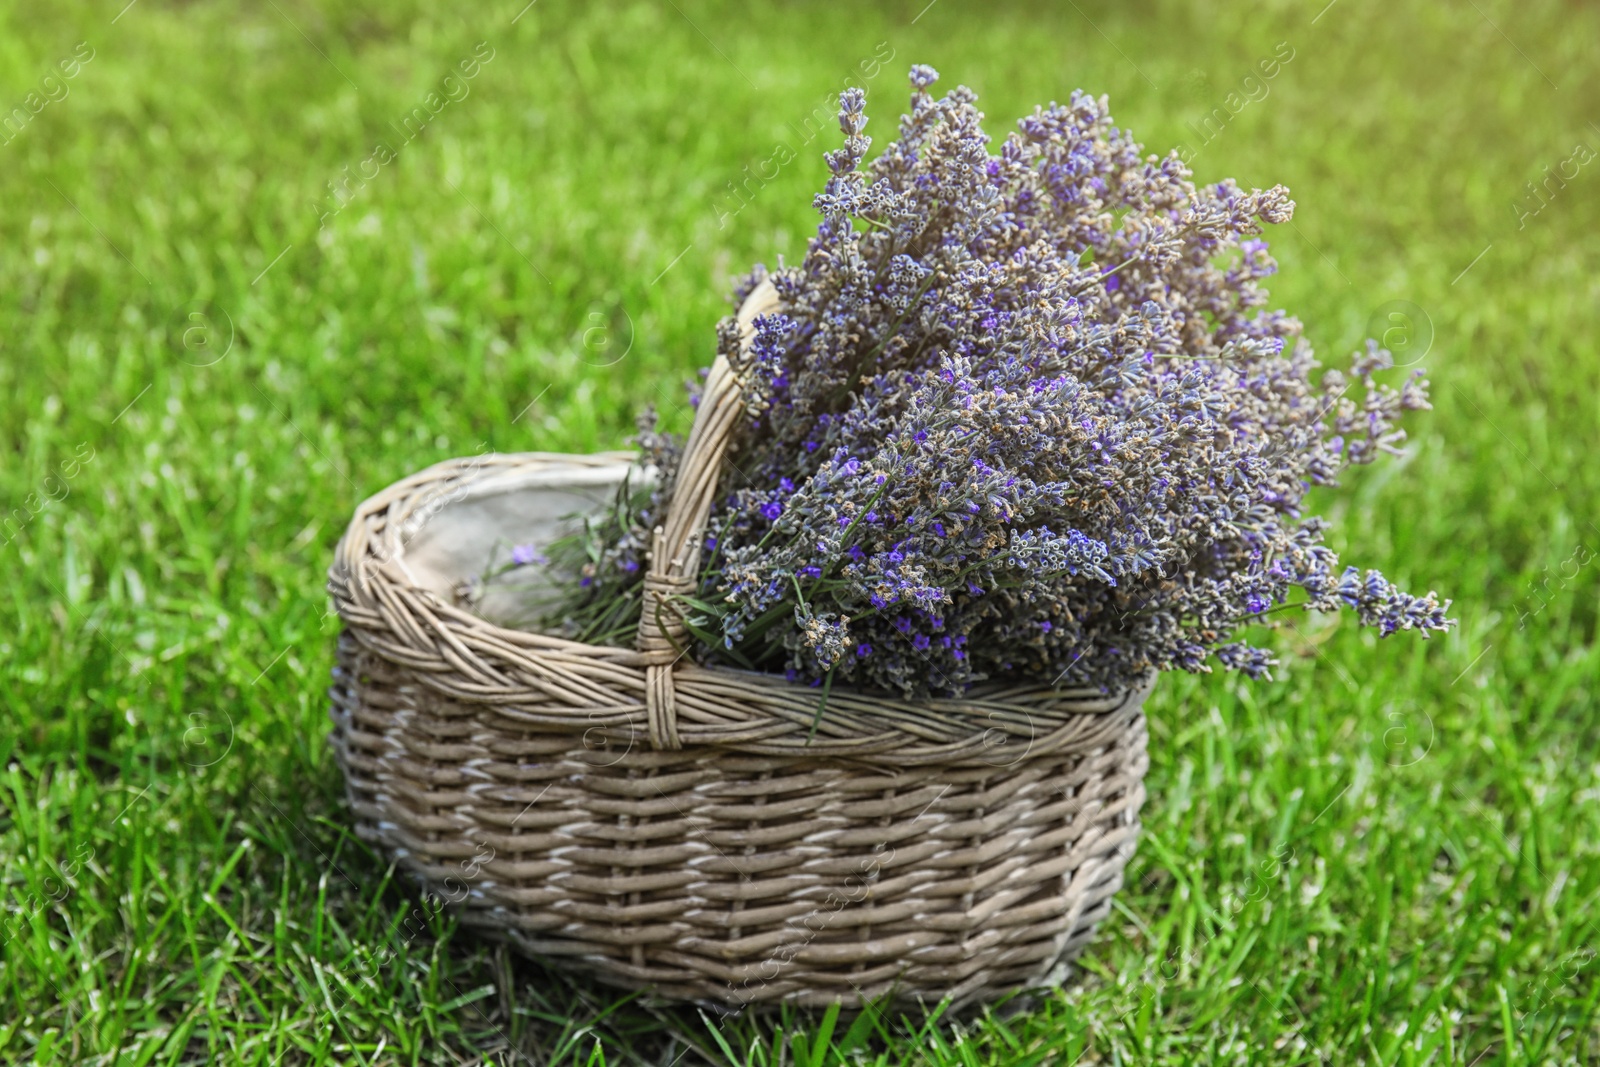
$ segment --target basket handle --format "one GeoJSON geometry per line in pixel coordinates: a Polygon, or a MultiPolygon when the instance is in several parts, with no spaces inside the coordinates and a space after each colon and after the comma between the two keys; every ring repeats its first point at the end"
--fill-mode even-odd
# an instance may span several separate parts
{"type": "MultiPolygon", "coordinates": [[[[717,356],[710,370],[680,462],[675,485],[662,523],[653,530],[648,571],[644,580],[643,606],[636,642],[637,649],[651,656],[646,668],[646,700],[649,739],[654,750],[680,749],[672,674],[686,644],[688,634],[681,611],[672,599],[695,591],[705,529],[720,481],[724,457],[745,410],[738,378],[722,355],[717,356]]],[[[777,311],[780,300],[770,278],[764,280],[746,297],[737,314],[743,347],[751,344],[754,318],[777,311]]]]}

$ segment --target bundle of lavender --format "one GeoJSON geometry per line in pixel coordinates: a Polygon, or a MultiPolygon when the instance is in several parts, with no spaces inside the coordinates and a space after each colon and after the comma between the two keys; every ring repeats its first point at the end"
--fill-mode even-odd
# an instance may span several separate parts
{"type": "MultiPolygon", "coordinates": [[[[737,370],[750,417],[731,453],[708,528],[698,591],[682,601],[701,659],[916,696],[960,694],[982,680],[1125,688],[1154,670],[1209,671],[1212,660],[1257,678],[1275,661],[1235,634],[1284,610],[1349,610],[1382,633],[1445,630],[1448,603],[1399,591],[1375,571],[1341,570],[1319,519],[1302,512],[1307,490],[1402,444],[1401,413],[1429,407],[1420,371],[1396,390],[1374,380],[1392,361],[1371,341],[1348,372],[1321,374],[1295,318],[1267,309],[1260,280],[1275,272],[1260,225],[1289,221],[1294,205],[1283,187],[1245,192],[1230,180],[1198,188],[1176,153],[1158,159],[1113,125],[1105,101],[1076,92],[1069,103],[1035,111],[993,153],[970,89],[932,96],[935,71],[919,65],[897,139],[869,164],[863,93],[842,94],[843,147],[825,156],[832,175],[814,202],[823,219],[799,267],[757,268],[737,287],[736,301],[770,277],[783,310],[757,319],[748,349],[731,317],[719,326],[719,351],[737,370]]],[[[579,640],[628,643],[637,620],[650,531],[671,497],[680,444],[644,418],[639,442],[658,475],[649,492],[627,492],[578,538],[549,550],[571,582],[552,623],[579,640]]]]}

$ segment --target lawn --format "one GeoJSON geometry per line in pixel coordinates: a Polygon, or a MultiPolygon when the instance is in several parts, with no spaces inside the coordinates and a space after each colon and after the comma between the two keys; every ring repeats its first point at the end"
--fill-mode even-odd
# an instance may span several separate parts
{"type": "Polygon", "coordinates": [[[1570,1063],[1600,1058],[1600,711],[1595,633],[1600,596],[1600,357],[1600,74],[1592,63],[1600,10],[1557,2],[1032,3],[501,3],[113,0],[0,9],[0,345],[0,1064],[858,1063],[1570,1063]],[[325,733],[332,638],[323,575],[350,511],[368,494],[436,460],[486,451],[618,448],[645,402],[686,427],[683,381],[708,361],[732,272],[803,251],[834,130],[829,99],[850,81],[867,86],[873,134],[889,131],[914,61],[977,89],[998,135],[1021,113],[1080,87],[1102,93],[1153,151],[1184,145],[1199,178],[1291,186],[1299,213],[1270,236],[1282,267],[1272,293],[1331,362],[1376,333],[1430,374],[1436,410],[1415,421],[1405,458],[1363,470],[1318,501],[1346,558],[1453,598],[1460,626],[1442,639],[1378,641],[1346,621],[1305,616],[1275,639],[1285,663],[1271,683],[1170,675],[1151,700],[1152,756],[1144,837],[1115,910],[1068,987],[962,1016],[738,1017],[654,1008],[502,952],[430,914],[354,836],[325,733]]]}

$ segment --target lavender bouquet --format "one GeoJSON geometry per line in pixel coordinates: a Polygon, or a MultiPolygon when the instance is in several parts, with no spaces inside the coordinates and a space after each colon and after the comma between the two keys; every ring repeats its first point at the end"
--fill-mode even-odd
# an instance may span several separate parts
{"type": "MultiPolygon", "coordinates": [[[[1448,603],[1399,591],[1376,572],[1342,568],[1303,502],[1310,487],[1334,484],[1340,468],[1399,450],[1401,413],[1429,407],[1420,371],[1395,390],[1374,380],[1390,356],[1371,341],[1346,373],[1320,375],[1298,320],[1265,307],[1260,281],[1275,271],[1260,224],[1287,222],[1295,206],[1282,186],[1247,193],[1230,180],[1198,188],[1176,153],[1157,158],[1112,124],[1105,100],[1081,94],[1024,118],[994,154],[970,89],[932,96],[935,71],[919,65],[898,138],[868,164],[863,92],[850,89],[839,100],[844,146],[825,156],[832,176],[814,202],[823,219],[799,267],[757,268],[736,288],[736,302],[770,277],[783,311],[759,318],[747,350],[731,317],[718,326],[719,351],[737,370],[750,418],[732,452],[710,521],[697,593],[682,600],[700,658],[918,697],[960,694],[982,680],[1125,688],[1155,670],[1208,671],[1212,660],[1257,678],[1274,663],[1269,650],[1235,639],[1236,631],[1288,609],[1349,610],[1382,633],[1445,630],[1448,603]]],[[[644,418],[639,442],[657,478],[550,553],[569,578],[567,598],[551,621],[579,640],[628,642],[638,615],[649,533],[671,497],[680,445],[644,418]]]]}

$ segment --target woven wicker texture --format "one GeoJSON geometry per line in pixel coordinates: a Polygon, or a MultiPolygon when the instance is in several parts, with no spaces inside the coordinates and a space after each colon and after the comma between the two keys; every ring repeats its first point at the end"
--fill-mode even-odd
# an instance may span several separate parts
{"type": "MultiPolygon", "coordinates": [[[[819,722],[820,691],[749,672],[701,667],[692,661],[670,596],[691,586],[704,528],[742,405],[732,371],[719,359],[708,379],[666,520],[656,534],[637,648],[598,647],[496,625],[420,585],[404,564],[408,540],[483,480],[518,473],[567,477],[618,465],[618,455],[499,454],[445,462],[394,485],[359,507],[330,569],[330,591],[344,622],[333,683],[331,742],[344,773],[358,832],[458,910],[463,923],[609,982],[671,998],[726,1004],[860,1002],[885,995],[970,1002],[1057,977],[1104,917],[1136,842],[1146,760],[1143,690],[1110,696],[1038,686],[978,689],[964,698],[914,704],[833,687],[819,722]]],[[[765,287],[740,310],[745,323],[772,305],[765,287]]]]}

